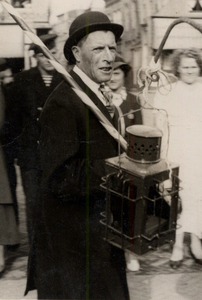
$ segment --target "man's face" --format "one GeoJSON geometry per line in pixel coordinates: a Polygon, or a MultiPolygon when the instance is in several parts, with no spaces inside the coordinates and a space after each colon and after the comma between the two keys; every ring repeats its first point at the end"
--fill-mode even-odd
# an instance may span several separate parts
{"type": "Polygon", "coordinates": [[[92,79],[94,82],[99,83],[109,81],[111,77],[113,69],[112,69],[115,58],[116,52],[116,43],[114,34],[110,31],[97,31],[90,33],[81,45],[82,46],[76,46],[77,50],[77,54],[76,58],[78,67],[84,72],[86,73],[88,77],[92,79]]]}
{"type": "Polygon", "coordinates": [[[194,83],[197,79],[199,75],[200,71],[199,67],[195,59],[194,58],[186,57],[181,57],[179,68],[178,67],[179,76],[181,80],[182,81],[188,84],[190,84],[194,83]]]}
{"type": "MultiPolygon", "coordinates": [[[[49,62],[49,59],[45,57],[43,53],[39,53],[35,54],[35,59],[36,57],[38,67],[42,74],[44,74],[52,72],[54,69],[53,65],[49,62]]],[[[56,48],[53,48],[49,51],[55,56],[57,52],[56,53],[56,48]]]]}

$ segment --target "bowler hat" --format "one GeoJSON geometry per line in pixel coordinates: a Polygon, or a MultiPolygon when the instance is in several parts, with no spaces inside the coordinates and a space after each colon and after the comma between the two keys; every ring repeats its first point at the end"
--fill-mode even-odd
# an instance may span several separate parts
{"type": "MultiPolygon", "coordinates": [[[[57,35],[55,34],[46,34],[39,36],[39,37],[48,49],[51,49],[55,47],[55,40],[57,37],[57,35]]],[[[29,50],[32,50],[36,53],[34,54],[41,52],[40,48],[36,45],[37,44],[32,43],[29,48],[29,50]]]]}
{"type": "Polygon", "coordinates": [[[131,66],[125,62],[125,61],[121,55],[117,54],[115,58],[114,64],[113,65],[113,69],[121,68],[124,72],[126,76],[127,74],[131,69],[131,66]]]}
{"type": "Polygon", "coordinates": [[[66,58],[69,62],[69,64],[71,64],[75,63],[75,61],[71,48],[75,45],[85,36],[92,32],[102,30],[112,31],[114,34],[117,41],[120,37],[123,31],[123,26],[119,24],[111,23],[108,17],[104,13],[96,11],[90,11],[82,14],[77,17],[72,23],[69,30],[69,37],[66,42],[64,46],[64,54],[66,58]]]}

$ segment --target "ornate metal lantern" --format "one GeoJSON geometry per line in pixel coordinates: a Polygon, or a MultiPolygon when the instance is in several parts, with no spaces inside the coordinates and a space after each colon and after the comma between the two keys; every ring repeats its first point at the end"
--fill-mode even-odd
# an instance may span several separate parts
{"type": "Polygon", "coordinates": [[[160,160],[161,138],[162,134],[161,131],[155,128],[142,125],[134,125],[126,129],[129,134],[129,142],[128,151],[117,157],[111,158],[106,160],[107,176],[103,178],[102,188],[106,190],[106,211],[102,214],[103,218],[101,222],[105,227],[105,240],[110,243],[120,248],[126,249],[140,255],[145,253],[152,249],[156,249],[167,242],[173,242],[175,238],[176,223],[178,210],[178,200],[179,182],[178,177],[179,167],[173,163],[168,167],[166,160],[160,160]],[[169,179],[170,177],[172,183],[169,190],[165,189],[163,194],[162,191],[163,182],[169,179]]]}

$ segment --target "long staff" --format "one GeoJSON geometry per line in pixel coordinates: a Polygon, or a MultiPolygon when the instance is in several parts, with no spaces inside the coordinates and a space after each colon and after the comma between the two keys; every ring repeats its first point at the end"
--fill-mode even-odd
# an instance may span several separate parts
{"type": "Polygon", "coordinates": [[[80,98],[89,108],[96,116],[99,120],[102,125],[108,132],[121,146],[126,152],[127,148],[127,142],[119,133],[114,127],[111,123],[103,114],[99,109],[86,94],[82,91],[80,87],[74,80],[71,76],[64,68],[56,59],[49,50],[44,44],[41,40],[32,30],[26,23],[22,17],[18,13],[16,9],[5,1],[1,0],[2,5],[16,22],[30,39],[35,44],[39,47],[44,55],[48,58],[50,62],[54,67],[63,77],[69,84],[75,92],[80,98]]]}

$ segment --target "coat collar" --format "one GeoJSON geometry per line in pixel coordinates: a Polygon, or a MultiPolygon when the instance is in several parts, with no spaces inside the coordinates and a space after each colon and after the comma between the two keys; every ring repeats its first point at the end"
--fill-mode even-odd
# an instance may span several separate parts
{"type": "Polygon", "coordinates": [[[114,125],[114,123],[110,116],[110,115],[107,109],[95,93],[88,87],[76,73],[72,70],[71,69],[70,74],[77,83],[81,88],[89,97],[93,102],[100,110],[109,121],[114,125]]]}
{"type": "Polygon", "coordinates": [[[48,88],[45,84],[43,80],[40,72],[37,66],[30,69],[30,70],[32,77],[32,83],[35,82],[35,84],[39,85],[40,87],[40,85],[44,87],[45,86],[46,88],[47,90],[52,89],[52,86],[55,85],[61,81],[62,81],[62,79],[61,75],[57,72],[55,71],[53,74],[53,76],[51,84],[48,88]]]}

